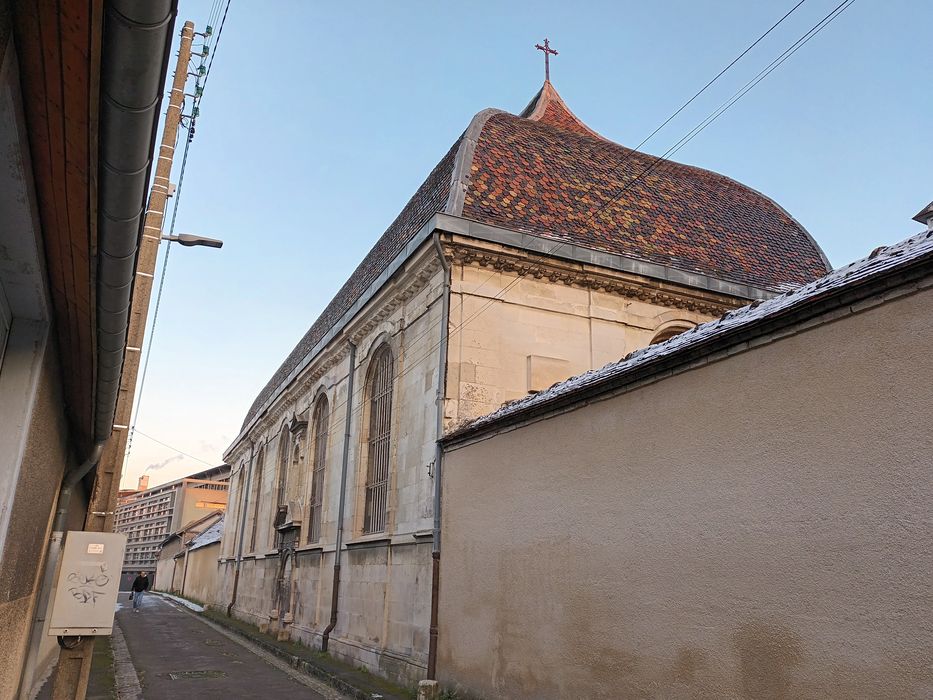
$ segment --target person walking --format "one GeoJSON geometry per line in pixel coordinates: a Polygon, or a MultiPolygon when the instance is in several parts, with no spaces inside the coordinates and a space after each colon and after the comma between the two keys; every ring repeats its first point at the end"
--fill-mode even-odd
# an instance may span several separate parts
{"type": "Polygon", "coordinates": [[[132,585],[132,591],[133,607],[134,613],[138,613],[140,608],[141,602],[144,595],[149,589],[150,583],[147,572],[141,570],[132,585]]]}

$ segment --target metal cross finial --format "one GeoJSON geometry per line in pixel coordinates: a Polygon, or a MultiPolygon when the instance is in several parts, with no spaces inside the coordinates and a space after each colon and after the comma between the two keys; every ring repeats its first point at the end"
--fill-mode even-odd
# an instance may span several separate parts
{"type": "Polygon", "coordinates": [[[543,45],[539,44],[535,44],[535,48],[544,52],[545,60],[545,66],[546,82],[549,82],[549,55],[558,55],[558,51],[551,48],[547,39],[545,37],[543,45]]]}

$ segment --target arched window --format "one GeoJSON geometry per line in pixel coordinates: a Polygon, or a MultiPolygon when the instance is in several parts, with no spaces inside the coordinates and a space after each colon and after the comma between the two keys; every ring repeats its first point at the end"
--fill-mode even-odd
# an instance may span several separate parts
{"type": "Polygon", "coordinates": [[[367,389],[369,405],[369,423],[367,437],[367,471],[365,489],[364,533],[384,532],[386,525],[387,504],[391,445],[391,419],[393,380],[393,356],[388,346],[384,345],[374,354],[370,367],[367,389]]]}
{"type": "Polygon", "coordinates": [[[263,476],[264,456],[264,447],[261,446],[255,458],[255,463],[251,487],[252,492],[251,497],[253,505],[253,514],[251,526],[250,545],[250,552],[255,552],[256,548],[257,531],[260,513],[260,507],[261,485],[263,476]]]}
{"type": "Polygon", "coordinates": [[[329,422],[329,408],[326,396],[322,395],[317,402],[313,413],[312,425],[313,454],[309,520],[308,543],[319,542],[321,535],[321,525],[322,521],[324,480],[328,438],[329,422]]]}
{"type": "Polygon", "coordinates": [[[244,459],[239,466],[236,482],[236,494],[237,500],[235,506],[236,517],[233,523],[233,538],[226,538],[230,543],[230,548],[227,552],[229,556],[236,553],[237,549],[237,542],[240,538],[240,523],[247,515],[244,511],[244,507],[247,495],[244,487],[245,483],[245,477],[247,470],[247,463],[244,459]]]}
{"type": "Polygon", "coordinates": [[[665,341],[690,329],[693,326],[681,325],[673,325],[675,326],[670,326],[659,331],[650,342],[651,345],[657,344],[665,341]]]}
{"type": "Polygon", "coordinates": [[[287,492],[289,465],[292,452],[292,444],[291,435],[287,424],[282,427],[279,438],[278,451],[278,473],[276,497],[276,504],[277,508],[274,517],[278,517],[278,508],[287,507],[287,492]]]}

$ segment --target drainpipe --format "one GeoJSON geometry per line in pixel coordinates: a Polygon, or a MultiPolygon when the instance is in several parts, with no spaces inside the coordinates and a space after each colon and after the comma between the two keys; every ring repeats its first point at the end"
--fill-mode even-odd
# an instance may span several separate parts
{"type": "Polygon", "coordinates": [[[239,515],[240,527],[235,563],[235,569],[232,596],[231,600],[226,610],[227,617],[230,617],[237,598],[239,576],[242,559],[243,545],[243,540],[245,536],[245,530],[246,516],[248,512],[249,498],[249,494],[252,488],[254,452],[255,443],[251,438],[250,443],[250,457],[248,471],[248,477],[245,481],[245,488],[242,503],[242,508],[239,515]]]}
{"type": "Polygon", "coordinates": [[[432,549],[432,569],[431,612],[429,632],[429,650],[427,674],[427,680],[436,680],[439,595],[439,580],[441,537],[441,485],[443,450],[442,446],[444,409],[446,394],[446,388],[451,279],[450,267],[446,261],[439,237],[439,233],[435,230],[432,239],[444,273],[444,287],[442,297],[441,337],[439,347],[438,382],[436,403],[437,415],[434,473],[432,549]]]}
{"type": "Polygon", "coordinates": [[[182,578],[180,595],[183,597],[185,596],[185,587],[187,572],[188,558],[188,554],[190,550],[190,540],[188,544],[182,544],[185,546],[185,550],[183,566],[183,578],[182,578]]]}
{"type": "Polygon", "coordinates": [[[89,456],[80,466],[67,472],[63,478],[60,490],[56,514],[53,525],[53,532],[63,533],[66,525],[70,502],[75,486],[99,463],[105,444],[105,440],[95,444],[89,456]]]}
{"type": "Polygon", "coordinates": [[[351,437],[351,424],[356,352],[356,345],[350,340],[349,344],[349,362],[344,444],[342,460],[338,518],[337,527],[336,546],[334,558],[331,609],[329,624],[322,633],[321,651],[327,653],[330,635],[337,623],[342,547],[348,462],[351,437]]]}
{"type": "MultiPolygon", "coordinates": [[[[98,442],[93,447],[87,459],[77,467],[66,472],[62,480],[44,570],[39,599],[36,606],[30,634],[30,650],[26,660],[26,667],[21,678],[22,683],[31,683],[43,636],[46,617],[61,554],[70,501],[74,488],[98,463],[106,442],[98,442]]],[[[30,690],[24,687],[23,691],[30,690]]]]}

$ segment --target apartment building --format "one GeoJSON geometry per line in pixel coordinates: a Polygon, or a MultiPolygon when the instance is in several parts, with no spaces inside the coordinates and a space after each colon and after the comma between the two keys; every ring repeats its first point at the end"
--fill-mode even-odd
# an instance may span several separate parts
{"type": "Polygon", "coordinates": [[[226,510],[230,469],[229,465],[221,465],[189,476],[150,488],[146,476],[140,479],[139,489],[121,497],[115,515],[114,530],[127,534],[127,545],[124,560],[121,587],[127,589],[138,571],[145,570],[154,576],[161,544],[169,534],[179,529],[185,524],[216,510],[226,510]]]}

